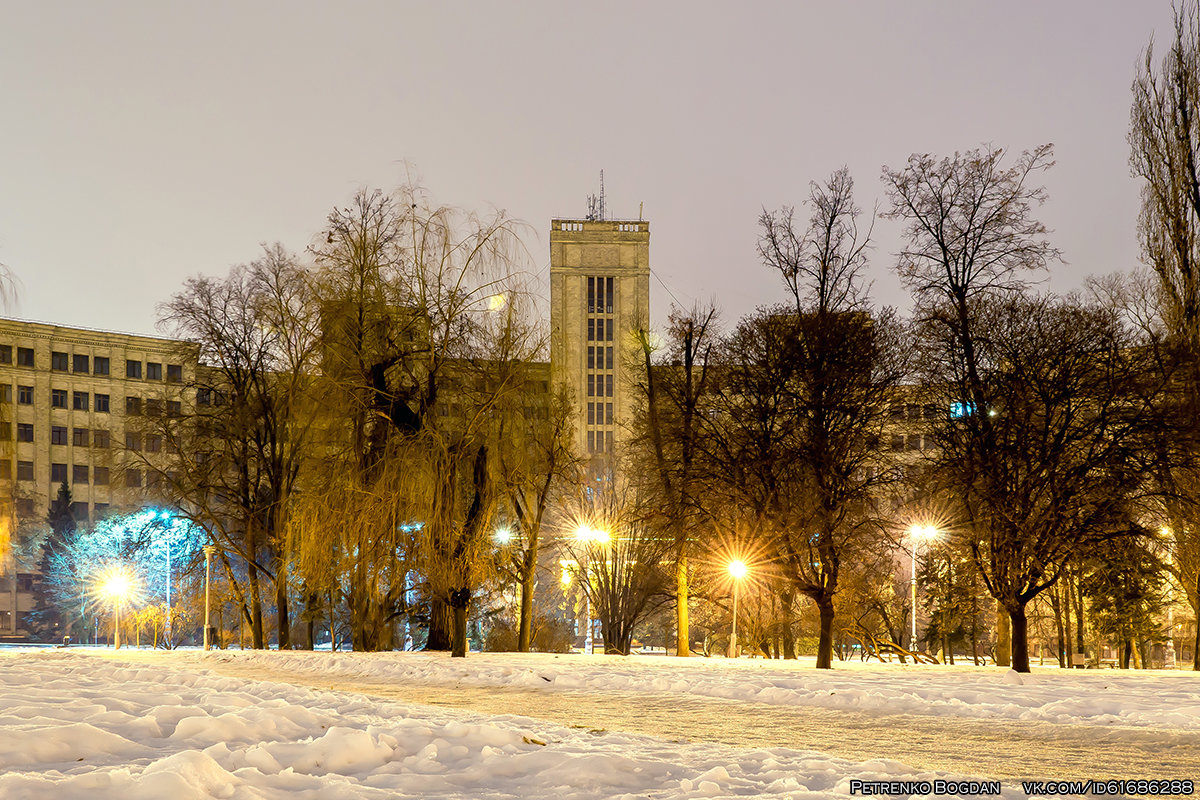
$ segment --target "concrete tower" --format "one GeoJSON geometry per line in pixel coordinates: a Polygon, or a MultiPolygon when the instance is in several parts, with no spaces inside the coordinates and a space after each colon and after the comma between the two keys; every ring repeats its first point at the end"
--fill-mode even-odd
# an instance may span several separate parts
{"type": "Polygon", "coordinates": [[[649,223],[643,220],[552,219],[551,228],[551,366],[554,385],[564,382],[573,389],[577,404],[577,451],[591,457],[593,475],[597,477],[611,469],[613,454],[619,450],[633,405],[633,369],[641,357],[636,332],[649,327],[649,223]]]}

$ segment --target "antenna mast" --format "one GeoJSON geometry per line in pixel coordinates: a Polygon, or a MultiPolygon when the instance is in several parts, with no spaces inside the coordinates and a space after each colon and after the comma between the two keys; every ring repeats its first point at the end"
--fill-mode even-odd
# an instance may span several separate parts
{"type": "Polygon", "coordinates": [[[587,215],[587,219],[591,221],[603,220],[606,219],[606,204],[604,186],[604,173],[602,169],[600,172],[600,186],[598,195],[588,195],[587,200],[588,211],[587,215]]]}

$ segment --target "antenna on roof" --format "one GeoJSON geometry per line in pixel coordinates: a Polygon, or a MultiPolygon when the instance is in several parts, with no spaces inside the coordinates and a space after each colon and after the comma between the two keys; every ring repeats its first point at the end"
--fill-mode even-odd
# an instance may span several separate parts
{"type": "Polygon", "coordinates": [[[602,169],[600,172],[600,186],[598,195],[588,195],[587,200],[588,211],[586,218],[591,221],[602,220],[606,219],[605,197],[604,186],[604,173],[602,169]]]}

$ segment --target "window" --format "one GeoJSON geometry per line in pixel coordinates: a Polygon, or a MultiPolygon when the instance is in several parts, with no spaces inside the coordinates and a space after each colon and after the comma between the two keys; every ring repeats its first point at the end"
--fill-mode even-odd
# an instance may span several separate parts
{"type": "Polygon", "coordinates": [[[0,403],[11,403],[13,395],[11,384],[0,384],[0,403]]]}
{"type": "Polygon", "coordinates": [[[89,471],[88,465],[74,464],[72,468],[72,483],[77,484],[81,483],[85,484],[88,483],[89,471]]]}
{"type": "Polygon", "coordinates": [[[142,476],[140,470],[131,468],[125,470],[125,487],[140,487],[142,484],[142,476]]]}
{"type": "Polygon", "coordinates": [[[12,427],[10,422],[4,421],[0,421],[0,440],[7,441],[11,439],[12,435],[12,427]]]}
{"type": "Polygon", "coordinates": [[[902,451],[905,447],[905,436],[902,434],[893,434],[891,438],[891,451],[902,451]]]}
{"type": "Polygon", "coordinates": [[[34,387],[30,386],[18,386],[18,404],[27,405],[32,405],[34,401],[34,387]]]}
{"type": "Polygon", "coordinates": [[[96,485],[109,485],[109,468],[107,467],[98,466],[93,469],[93,483],[96,485]]]}
{"type": "Polygon", "coordinates": [[[614,387],[613,376],[610,374],[604,377],[606,378],[605,396],[609,397],[613,397],[613,391],[614,387]]]}
{"type": "Polygon", "coordinates": [[[89,410],[89,394],[86,392],[81,392],[77,391],[73,393],[73,402],[72,406],[74,410],[80,410],[85,411],[89,410]]]}
{"type": "Polygon", "coordinates": [[[109,375],[109,358],[107,357],[96,356],[93,360],[93,371],[95,375],[101,376],[105,376],[109,375]]]}
{"type": "Polygon", "coordinates": [[[19,366],[34,367],[35,365],[34,351],[30,348],[26,348],[18,347],[17,352],[17,361],[19,366]]]}
{"type": "Polygon", "coordinates": [[[910,434],[907,438],[907,450],[922,450],[922,436],[919,434],[910,434]]]}
{"type": "Polygon", "coordinates": [[[587,377],[587,396],[591,397],[595,397],[595,376],[589,374],[587,377]]]}
{"type": "Polygon", "coordinates": [[[168,364],[166,373],[167,381],[177,383],[182,382],[182,365],[178,365],[168,364]]]}
{"type": "Polygon", "coordinates": [[[141,415],[142,407],[141,397],[126,397],[125,406],[125,414],[132,416],[136,416],[141,415]]]}
{"type": "Polygon", "coordinates": [[[614,435],[612,431],[608,431],[605,433],[606,439],[606,450],[611,453],[615,447],[613,447],[614,441],[614,435]]]}
{"type": "Polygon", "coordinates": [[[596,404],[590,401],[587,405],[588,410],[587,413],[587,423],[590,425],[595,423],[595,408],[596,404]]]}
{"type": "Polygon", "coordinates": [[[17,461],[17,477],[18,481],[34,481],[34,465],[32,461],[17,461]]]}
{"type": "Polygon", "coordinates": [[[587,442],[588,450],[591,454],[595,452],[595,431],[587,431],[587,442]]]}
{"type": "Polygon", "coordinates": [[[30,423],[17,423],[17,441],[22,442],[34,442],[34,426],[30,423]]]}
{"type": "Polygon", "coordinates": [[[51,482],[55,484],[59,484],[67,481],[68,477],[67,464],[63,463],[52,463],[51,468],[51,482]]]}
{"type": "Polygon", "coordinates": [[[12,349],[11,345],[0,345],[0,363],[7,364],[12,364],[12,349]]]}
{"type": "Polygon", "coordinates": [[[166,403],[167,416],[172,417],[178,417],[182,415],[182,411],[181,402],[176,400],[168,400],[166,403]]]}
{"type": "Polygon", "coordinates": [[[162,400],[150,398],[152,399],[146,399],[144,406],[145,414],[148,416],[157,417],[162,415],[162,400]]]}
{"type": "Polygon", "coordinates": [[[0,480],[11,480],[12,476],[12,463],[9,459],[0,460],[0,480]]]}
{"type": "Polygon", "coordinates": [[[138,361],[126,361],[126,378],[142,378],[142,362],[138,361]]]}
{"type": "Polygon", "coordinates": [[[604,319],[596,319],[596,337],[597,341],[604,341],[606,325],[604,319]]]}
{"type": "MultiPolygon", "coordinates": [[[[33,498],[16,498],[16,509],[19,516],[33,516],[35,507],[33,498]]],[[[32,475],[27,479],[32,481],[32,475]]]]}
{"type": "Polygon", "coordinates": [[[206,406],[211,404],[212,394],[210,388],[198,388],[196,391],[196,399],[197,405],[206,406]]]}
{"type": "Polygon", "coordinates": [[[97,393],[94,397],[94,410],[97,412],[108,413],[110,409],[110,398],[108,394],[101,394],[97,393]]]}
{"type": "Polygon", "coordinates": [[[127,432],[125,435],[125,448],[132,451],[140,451],[142,448],[142,443],[141,434],[136,432],[127,432]]]}
{"type": "Polygon", "coordinates": [[[68,429],[64,426],[51,426],[51,445],[68,445],[68,429]]]}
{"type": "Polygon", "coordinates": [[[606,280],[606,293],[607,297],[606,306],[606,313],[613,314],[614,282],[614,278],[608,277],[606,280]]]}
{"type": "Polygon", "coordinates": [[[596,294],[595,289],[596,279],[593,277],[587,277],[587,283],[588,313],[595,313],[595,304],[596,294]]]}
{"type": "Polygon", "coordinates": [[[88,502],[73,502],[71,505],[71,511],[73,516],[76,521],[86,521],[88,517],[88,502]]]}
{"type": "Polygon", "coordinates": [[[606,368],[610,370],[614,368],[614,347],[606,347],[606,368]]]}
{"type": "Polygon", "coordinates": [[[587,369],[593,369],[595,364],[595,352],[596,348],[592,346],[588,346],[587,351],[587,369]]]}
{"type": "Polygon", "coordinates": [[[64,372],[68,370],[68,354],[64,352],[58,352],[52,351],[51,356],[51,369],[55,371],[62,371],[64,372]]]}
{"type": "Polygon", "coordinates": [[[606,419],[605,424],[609,425],[613,424],[613,403],[605,403],[606,408],[605,413],[605,417],[606,419]]]}
{"type": "Polygon", "coordinates": [[[162,380],[162,363],[148,362],[146,364],[146,378],[149,380],[162,380]]]}
{"type": "Polygon", "coordinates": [[[145,438],[145,449],[149,452],[156,453],[162,451],[162,436],[157,434],[147,434],[145,438]]]}
{"type": "Polygon", "coordinates": [[[90,434],[89,429],[83,428],[74,428],[72,434],[72,444],[76,447],[89,447],[90,434]]]}
{"type": "Polygon", "coordinates": [[[587,341],[593,341],[596,339],[595,332],[595,319],[589,318],[587,322],[587,341]]]}
{"type": "Polygon", "coordinates": [[[108,430],[104,429],[92,429],[92,447],[97,448],[106,449],[110,447],[110,434],[108,430]]]}
{"type": "Polygon", "coordinates": [[[93,506],[93,510],[97,519],[101,518],[106,514],[109,507],[109,503],[95,503],[93,506]]]}
{"type": "Polygon", "coordinates": [[[87,355],[74,354],[72,357],[72,371],[76,373],[87,373],[90,371],[89,366],[89,356],[87,355]]]}
{"type": "Polygon", "coordinates": [[[51,406],[54,408],[67,408],[67,390],[63,389],[51,389],[51,406]]]}

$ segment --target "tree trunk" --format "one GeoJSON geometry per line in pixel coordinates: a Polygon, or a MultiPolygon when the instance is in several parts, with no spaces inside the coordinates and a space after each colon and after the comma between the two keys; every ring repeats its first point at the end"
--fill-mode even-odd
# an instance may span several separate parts
{"type": "Polygon", "coordinates": [[[1056,655],[1058,663],[1060,669],[1066,669],[1069,663],[1066,644],[1064,624],[1064,609],[1059,594],[1059,589],[1056,587],[1048,592],[1054,617],[1057,638],[1056,655]]]}
{"type": "Polygon", "coordinates": [[[452,638],[451,657],[465,658],[468,650],[467,641],[467,622],[470,597],[470,589],[458,589],[451,592],[450,603],[452,611],[452,638]]]}
{"type": "Polygon", "coordinates": [[[275,578],[277,618],[277,634],[278,650],[284,650],[291,649],[290,622],[286,564],[282,556],[277,560],[275,578]]]}
{"type": "Polygon", "coordinates": [[[452,639],[451,630],[452,623],[450,606],[446,601],[435,596],[431,600],[429,630],[424,650],[429,651],[442,651],[451,650],[452,639]]]}
{"type": "Polygon", "coordinates": [[[518,629],[518,652],[529,652],[532,644],[533,598],[535,587],[536,547],[534,543],[527,552],[524,559],[521,586],[521,596],[518,629]]]}
{"type": "Polygon", "coordinates": [[[1197,602],[1193,609],[1196,620],[1196,626],[1193,644],[1193,671],[1200,671],[1200,570],[1197,570],[1196,591],[1197,602]]]}
{"type": "Polygon", "coordinates": [[[1024,605],[1019,605],[1007,615],[1011,624],[1011,665],[1014,670],[1021,673],[1026,673],[1030,672],[1028,645],[1028,621],[1024,605]]]}
{"type": "Polygon", "coordinates": [[[681,545],[677,551],[676,564],[676,641],[677,657],[690,657],[690,629],[688,604],[689,600],[689,592],[687,566],[687,560],[681,545]]]}
{"type": "Polygon", "coordinates": [[[1127,638],[1123,640],[1121,647],[1120,668],[1124,670],[1129,669],[1132,650],[1132,641],[1127,638]]]}
{"type": "Polygon", "coordinates": [[[795,636],[793,628],[793,607],[795,596],[793,591],[788,590],[781,593],[782,635],[783,659],[796,659],[795,636]]]}
{"type": "Polygon", "coordinates": [[[817,669],[832,669],[832,648],[834,613],[833,598],[823,597],[816,601],[819,610],[820,626],[816,665],[817,669]]]}
{"type": "Polygon", "coordinates": [[[995,659],[996,666],[1009,666],[1011,662],[1011,638],[1010,619],[1004,607],[997,601],[996,626],[995,659]]]}
{"type": "Polygon", "coordinates": [[[250,623],[251,627],[252,645],[253,649],[265,649],[265,645],[261,591],[258,570],[253,564],[249,564],[248,569],[251,591],[250,623]]]}

